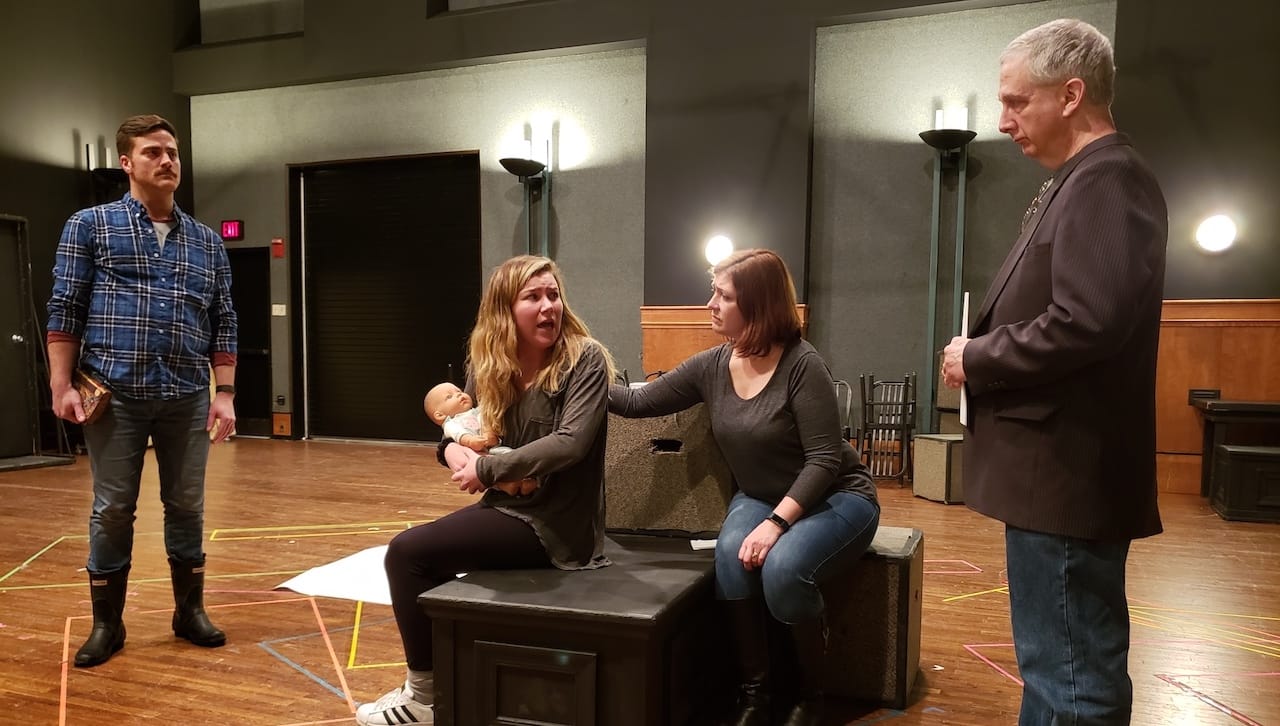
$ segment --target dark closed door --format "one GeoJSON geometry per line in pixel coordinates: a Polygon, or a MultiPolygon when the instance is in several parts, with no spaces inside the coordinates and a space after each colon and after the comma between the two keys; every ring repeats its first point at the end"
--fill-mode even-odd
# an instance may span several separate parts
{"type": "Polygon", "coordinates": [[[227,250],[232,272],[232,298],[238,321],[238,354],[236,374],[237,391],[235,401],[238,433],[246,435],[270,436],[272,432],[270,333],[271,312],[270,295],[270,248],[256,247],[252,248],[231,248],[227,250]]]}
{"type": "Polygon", "coordinates": [[[474,152],[317,165],[304,168],[301,175],[307,436],[427,441],[439,439],[440,431],[423,415],[422,398],[429,386],[452,377],[461,383],[467,338],[477,313],[481,286],[480,245],[479,156],[474,152]]]}
{"type": "Polygon", "coordinates": [[[0,214],[0,458],[31,455],[35,453],[36,402],[32,346],[43,343],[34,339],[29,281],[27,277],[26,220],[0,214]]]}

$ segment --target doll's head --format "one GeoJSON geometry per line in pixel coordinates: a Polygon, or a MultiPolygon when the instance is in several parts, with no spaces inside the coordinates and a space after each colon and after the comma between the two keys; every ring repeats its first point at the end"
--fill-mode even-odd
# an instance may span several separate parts
{"type": "Polygon", "coordinates": [[[471,398],[454,384],[446,382],[437,385],[430,389],[424,399],[424,411],[436,424],[442,425],[446,418],[465,412],[473,407],[471,398]]]}

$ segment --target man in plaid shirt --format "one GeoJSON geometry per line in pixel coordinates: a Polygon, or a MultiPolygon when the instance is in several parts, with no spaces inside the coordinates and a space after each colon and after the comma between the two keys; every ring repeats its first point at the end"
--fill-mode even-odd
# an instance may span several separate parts
{"type": "Polygon", "coordinates": [[[176,605],[172,623],[174,634],[203,647],[223,646],[227,636],[211,623],[203,607],[205,556],[203,550],[204,477],[209,447],[233,434],[237,320],[232,304],[230,267],[220,237],[177,207],[173,197],[182,177],[175,127],[157,115],[127,118],[115,136],[121,167],[129,178],[130,190],[121,200],[76,212],[66,223],[57,249],[47,337],[54,414],[77,424],[86,421],[81,398],[71,379],[76,367],[105,383],[114,393],[105,415],[83,428],[93,475],[94,500],[90,520],[89,572],[94,622],[92,633],[74,657],[77,668],[101,665],[124,646],[125,632],[122,616],[133,542],[133,527],[143,462],[149,438],[154,445],[164,508],[164,532],[176,605]],[[210,368],[216,381],[216,396],[209,400],[210,368]]]}

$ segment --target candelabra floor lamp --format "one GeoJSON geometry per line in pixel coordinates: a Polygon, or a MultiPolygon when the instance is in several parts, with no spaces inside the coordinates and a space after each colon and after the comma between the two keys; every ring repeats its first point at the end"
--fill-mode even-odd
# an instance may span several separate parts
{"type": "Polygon", "coordinates": [[[926,340],[925,351],[924,380],[920,390],[922,403],[921,433],[936,433],[934,412],[937,390],[936,376],[938,367],[936,344],[937,313],[936,309],[939,273],[940,213],[943,170],[955,167],[958,176],[957,184],[952,315],[952,331],[960,331],[962,308],[961,302],[965,221],[965,200],[967,173],[967,145],[977,136],[975,131],[958,129],[935,129],[921,132],[920,137],[935,150],[934,162],[926,340]]]}

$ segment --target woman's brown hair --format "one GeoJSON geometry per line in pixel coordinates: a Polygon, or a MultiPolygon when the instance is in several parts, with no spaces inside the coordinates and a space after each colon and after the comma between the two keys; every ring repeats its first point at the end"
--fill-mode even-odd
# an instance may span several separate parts
{"type": "Polygon", "coordinates": [[[727,274],[736,292],[737,304],[745,323],[745,330],[733,343],[734,349],[742,356],[765,356],[774,345],[785,345],[800,339],[801,323],[796,308],[796,295],[793,281],[785,263],[776,253],[766,249],[749,249],[733,253],[712,268],[712,275],[727,274]]]}

